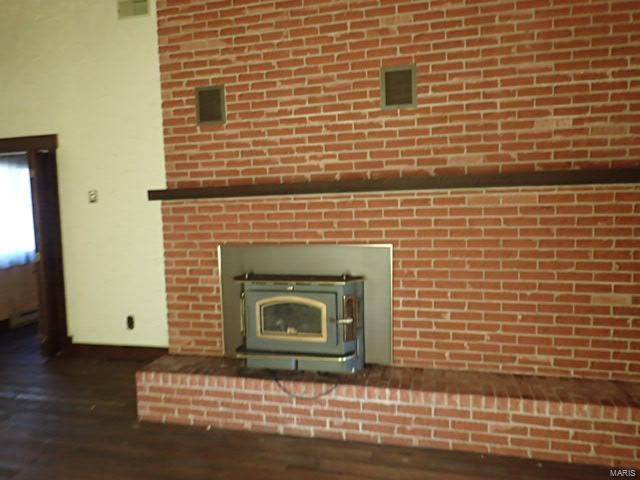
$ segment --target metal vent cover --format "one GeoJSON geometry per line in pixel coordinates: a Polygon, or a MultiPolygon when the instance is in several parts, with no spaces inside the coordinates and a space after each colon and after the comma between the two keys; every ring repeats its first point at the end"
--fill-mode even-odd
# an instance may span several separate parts
{"type": "Polygon", "coordinates": [[[382,68],[381,73],[381,103],[382,108],[392,108],[417,107],[416,90],[416,69],[414,64],[408,66],[390,67],[382,68]]]}
{"type": "Polygon", "coordinates": [[[118,0],[118,18],[126,18],[136,16],[145,15],[149,13],[148,8],[148,0],[118,0]]]}
{"type": "Polygon", "coordinates": [[[201,125],[204,124],[216,124],[225,123],[226,119],[224,92],[224,85],[218,85],[216,86],[196,88],[196,109],[197,123],[201,125]]]}

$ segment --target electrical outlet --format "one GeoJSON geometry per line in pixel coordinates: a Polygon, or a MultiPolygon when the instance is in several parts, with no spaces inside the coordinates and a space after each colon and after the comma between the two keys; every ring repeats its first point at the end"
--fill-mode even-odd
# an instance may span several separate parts
{"type": "Polygon", "coordinates": [[[88,199],[90,203],[96,203],[98,200],[98,191],[96,190],[89,190],[88,193],[88,199]]]}
{"type": "Polygon", "coordinates": [[[135,327],[135,320],[133,315],[129,315],[126,320],[127,326],[127,327],[129,330],[133,330],[135,327]]]}

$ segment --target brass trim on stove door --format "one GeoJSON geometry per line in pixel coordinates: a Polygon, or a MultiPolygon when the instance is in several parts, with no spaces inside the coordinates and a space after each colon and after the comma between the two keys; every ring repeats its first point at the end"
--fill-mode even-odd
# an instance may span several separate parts
{"type": "Polygon", "coordinates": [[[256,302],[256,335],[260,338],[290,341],[319,342],[327,342],[327,307],[325,303],[305,297],[288,295],[286,296],[276,296],[267,298],[256,302]],[[321,335],[314,334],[298,333],[289,334],[265,333],[263,326],[263,319],[262,310],[268,306],[283,303],[294,303],[306,305],[319,309],[321,312],[321,335]]]}

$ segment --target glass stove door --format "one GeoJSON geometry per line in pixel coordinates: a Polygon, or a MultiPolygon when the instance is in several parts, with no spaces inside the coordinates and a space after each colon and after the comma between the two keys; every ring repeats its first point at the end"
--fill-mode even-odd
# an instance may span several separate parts
{"type": "Polygon", "coordinates": [[[307,297],[292,295],[279,295],[262,299],[256,302],[256,333],[259,338],[290,341],[327,342],[327,307],[325,303],[307,297]]]}

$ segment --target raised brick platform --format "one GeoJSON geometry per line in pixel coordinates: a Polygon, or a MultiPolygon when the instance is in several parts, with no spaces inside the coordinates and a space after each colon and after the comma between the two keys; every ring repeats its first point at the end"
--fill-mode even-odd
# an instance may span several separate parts
{"type": "Polygon", "coordinates": [[[248,370],[237,360],[169,355],[156,360],[137,374],[138,416],[143,421],[197,425],[215,428],[250,430],[300,436],[483,452],[579,463],[590,463],[617,466],[640,466],[640,384],[591,380],[580,380],[424,369],[372,367],[352,376],[248,370]],[[312,400],[290,396],[321,396],[312,400]]]}

